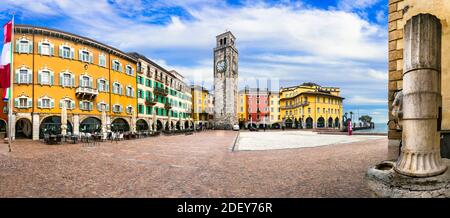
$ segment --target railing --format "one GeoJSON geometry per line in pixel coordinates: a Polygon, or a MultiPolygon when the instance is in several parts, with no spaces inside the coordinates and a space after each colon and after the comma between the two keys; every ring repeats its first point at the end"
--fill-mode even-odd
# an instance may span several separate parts
{"type": "Polygon", "coordinates": [[[306,101],[302,103],[293,104],[295,105],[290,105],[280,106],[281,109],[293,109],[298,107],[305,106],[309,105],[309,102],[306,101]]]}
{"type": "Polygon", "coordinates": [[[168,91],[167,87],[166,89],[158,87],[155,87],[154,90],[154,92],[156,95],[167,96],[169,91],[168,91]]]}
{"type": "Polygon", "coordinates": [[[78,87],[76,90],[76,95],[79,97],[91,97],[95,98],[98,94],[99,93],[97,89],[95,89],[88,87],[78,87]]]}
{"type": "Polygon", "coordinates": [[[152,98],[148,98],[145,100],[145,104],[148,106],[152,106],[156,104],[156,99],[152,98]]]}

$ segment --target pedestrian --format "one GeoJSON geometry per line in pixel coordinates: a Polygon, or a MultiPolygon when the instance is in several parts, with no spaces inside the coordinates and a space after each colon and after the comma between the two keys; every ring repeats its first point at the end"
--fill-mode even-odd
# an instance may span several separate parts
{"type": "Polygon", "coordinates": [[[351,136],[352,134],[352,124],[350,120],[348,123],[348,135],[351,136]]]}

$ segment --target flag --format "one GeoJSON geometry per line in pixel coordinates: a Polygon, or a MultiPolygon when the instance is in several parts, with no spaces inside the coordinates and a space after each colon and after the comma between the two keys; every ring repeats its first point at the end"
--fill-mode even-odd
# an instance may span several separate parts
{"type": "Polygon", "coordinates": [[[13,30],[12,29],[13,25],[13,21],[12,20],[5,24],[4,27],[4,41],[0,62],[0,88],[6,89],[7,90],[3,92],[5,96],[2,96],[4,100],[9,98],[8,93],[10,92],[9,88],[11,84],[10,80],[11,78],[11,63],[12,51],[11,42],[13,30]]]}

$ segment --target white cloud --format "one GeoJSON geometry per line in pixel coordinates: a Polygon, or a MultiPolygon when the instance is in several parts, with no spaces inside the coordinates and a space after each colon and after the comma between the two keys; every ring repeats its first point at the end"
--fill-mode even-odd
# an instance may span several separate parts
{"type": "MultiPolygon", "coordinates": [[[[387,32],[385,27],[370,22],[351,10],[363,10],[376,4],[380,0],[340,0],[337,8],[330,10],[322,10],[303,6],[302,1],[288,1],[272,6],[260,1],[249,1],[238,7],[226,5],[225,1],[193,0],[175,0],[167,1],[157,0],[149,2],[138,0],[129,1],[115,0],[116,4],[110,4],[105,0],[92,1],[88,0],[69,1],[63,0],[38,0],[31,2],[23,0],[2,0],[0,4],[0,12],[15,10],[22,13],[18,16],[55,17],[56,23],[51,27],[61,29],[90,37],[126,51],[136,51],[146,55],[170,70],[175,69],[191,81],[203,81],[208,85],[212,84],[212,49],[215,45],[215,35],[230,29],[236,35],[239,52],[239,70],[241,81],[252,81],[252,78],[267,78],[299,82],[312,81],[320,84],[340,87],[348,105],[360,104],[387,105],[385,98],[386,92],[387,76],[385,63],[387,58],[387,32]],[[159,16],[156,12],[167,7],[179,7],[191,15],[189,19],[173,13],[168,18],[168,23],[156,24],[151,20],[159,16]],[[143,14],[149,11],[156,13],[143,14]]],[[[383,15],[380,11],[377,16],[381,20],[383,15]]]]}
{"type": "Polygon", "coordinates": [[[371,69],[370,68],[367,74],[369,74],[367,75],[374,79],[385,81],[387,81],[388,77],[388,74],[385,72],[378,71],[371,69]]]}
{"type": "Polygon", "coordinates": [[[375,105],[386,104],[386,106],[388,102],[387,99],[377,98],[370,98],[362,96],[356,95],[352,97],[348,100],[348,103],[354,104],[357,105],[357,104],[364,105],[368,105],[375,104],[375,105]]]}

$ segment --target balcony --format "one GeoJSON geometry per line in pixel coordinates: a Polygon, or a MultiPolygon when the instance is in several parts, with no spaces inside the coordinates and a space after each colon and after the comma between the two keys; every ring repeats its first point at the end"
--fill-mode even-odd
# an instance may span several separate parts
{"type": "Polygon", "coordinates": [[[137,73],[139,74],[143,74],[143,70],[142,67],[137,67],[137,73]]]}
{"type": "Polygon", "coordinates": [[[305,101],[303,103],[299,103],[291,105],[280,106],[281,109],[293,109],[295,108],[309,105],[309,102],[305,101]]]}
{"type": "Polygon", "coordinates": [[[164,107],[166,110],[170,110],[172,108],[171,104],[166,102],[164,106],[164,107]]]}
{"type": "Polygon", "coordinates": [[[167,87],[166,89],[157,87],[155,87],[154,90],[154,94],[157,95],[163,96],[167,96],[169,91],[168,91],[167,87]]]}
{"type": "Polygon", "coordinates": [[[156,102],[157,104],[156,99],[152,98],[149,98],[145,99],[145,105],[148,106],[152,106],[156,104],[156,102]]]}
{"type": "Polygon", "coordinates": [[[93,99],[98,95],[98,91],[99,90],[88,87],[78,87],[76,90],[76,95],[78,98],[85,99],[93,99]]]}

